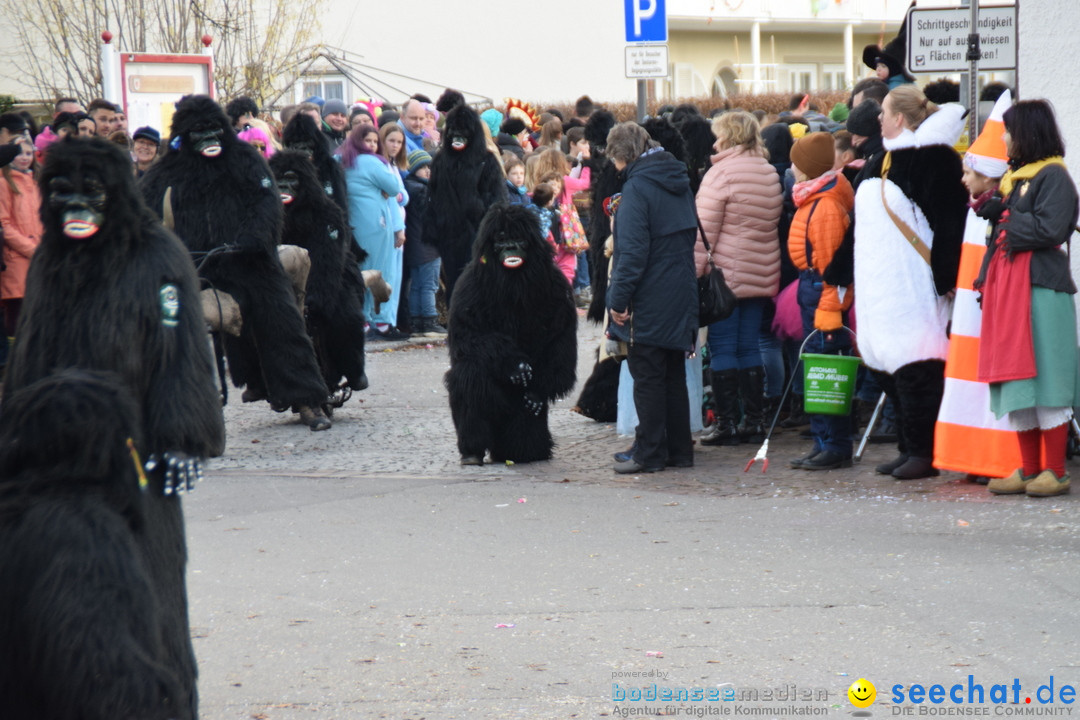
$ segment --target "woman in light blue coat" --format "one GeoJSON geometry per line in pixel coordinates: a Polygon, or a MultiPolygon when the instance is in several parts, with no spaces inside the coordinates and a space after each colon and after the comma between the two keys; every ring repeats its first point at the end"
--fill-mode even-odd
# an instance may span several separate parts
{"type": "Polygon", "coordinates": [[[349,220],[358,244],[369,254],[360,269],[378,269],[396,294],[376,312],[370,290],[365,293],[365,313],[371,328],[367,338],[374,340],[400,340],[409,337],[396,328],[398,302],[396,293],[401,290],[404,235],[404,221],[401,209],[407,201],[403,185],[397,171],[386,162],[381,151],[378,132],[373,126],[362,124],[352,130],[338,152],[345,171],[349,204],[349,220]]]}

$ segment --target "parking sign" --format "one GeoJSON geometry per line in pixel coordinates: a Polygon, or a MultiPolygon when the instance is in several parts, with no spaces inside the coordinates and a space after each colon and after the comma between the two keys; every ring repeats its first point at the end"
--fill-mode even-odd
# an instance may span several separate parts
{"type": "Polygon", "coordinates": [[[626,43],[666,43],[668,38],[665,0],[624,0],[625,8],[626,43]]]}

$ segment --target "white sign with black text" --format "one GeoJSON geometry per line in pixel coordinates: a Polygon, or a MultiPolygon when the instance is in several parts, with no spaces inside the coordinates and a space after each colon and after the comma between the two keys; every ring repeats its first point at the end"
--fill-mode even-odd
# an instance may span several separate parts
{"type": "Polygon", "coordinates": [[[669,76],[668,45],[628,45],[625,53],[626,67],[626,77],[630,79],[659,78],[669,76]]]}
{"type": "MultiPolygon", "coordinates": [[[[907,65],[910,72],[921,73],[961,72],[968,69],[967,46],[971,23],[971,10],[967,8],[929,8],[910,10],[907,65]]],[[[980,70],[1007,70],[1016,68],[1017,46],[1016,7],[1011,6],[980,7],[977,30],[980,36],[981,56],[979,63],[980,70]]]]}

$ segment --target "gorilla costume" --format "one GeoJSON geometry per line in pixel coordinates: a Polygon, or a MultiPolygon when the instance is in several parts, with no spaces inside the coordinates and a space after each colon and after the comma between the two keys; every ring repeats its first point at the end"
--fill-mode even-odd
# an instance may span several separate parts
{"type": "Polygon", "coordinates": [[[306,287],[305,311],[308,330],[314,344],[324,380],[329,388],[337,390],[343,376],[348,387],[354,390],[366,389],[368,383],[364,368],[364,317],[362,308],[364,283],[357,265],[348,254],[352,233],[346,216],[324,192],[309,156],[299,151],[283,150],[269,160],[285,210],[283,243],[305,248],[309,253],[311,268],[306,287]]]}
{"type": "MultiPolygon", "coordinates": [[[[175,670],[181,688],[175,717],[197,718],[196,667],[189,634],[185,580],[186,553],[183,516],[178,493],[198,474],[197,459],[220,455],[224,447],[224,425],[194,268],[185,247],[163,227],[141,201],[128,159],[117,145],[98,139],[70,139],[51,145],[39,181],[42,189],[44,236],[31,264],[18,330],[4,381],[2,415],[20,424],[21,418],[10,405],[17,392],[64,368],[115,372],[139,411],[141,444],[137,448],[150,469],[143,505],[145,528],[138,547],[159,609],[157,628],[169,666],[175,670]]],[[[59,448],[49,448],[57,458],[74,461],[73,470],[86,471],[77,454],[66,458],[59,448]]],[[[62,425],[68,421],[59,414],[50,421],[62,425]]]]}
{"type": "Polygon", "coordinates": [[[506,203],[505,179],[499,160],[488,150],[479,115],[469,105],[458,105],[448,114],[442,134],[443,145],[433,159],[429,190],[429,202],[423,223],[422,242],[439,248],[446,285],[446,301],[450,304],[456,282],[469,261],[479,225],[488,209],[499,202],[506,203]]]}
{"type": "Polygon", "coordinates": [[[567,394],[575,384],[577,314],[570,287],[553,261],[553,251],[541,235],[534,214],[521,206],[497,205],[488,212],[480,226],[472,260],[461,276],[450,310],[448,343],[451,366],[445,377],[462,465],[481,465],[487,451],[494,462],[525,462],[550,459],[554,444],[548,426],[548,404],[567,394]]]}
{"type": "Polygon", "coordinates": [[[163,612],[146,548],[156,531],[145,508],[155,500],[140,486],[141,464],[127,443],[142,444],[135,400],[116,374],[68,369],[33,383],[6,397],[0,424],[0,559],[0,708],[8,720],[111,720],[117,718],[160,719],[195,716],[188,706],[181,675],[192,668],[178,667],[163,642],[163,612]]]}
{"type": "Polygon", "coordinates": [[[266,162],[254,147],[238,140],[221,108],[207,96],[186,96],[180,100],[173,118],[169,151],[141,178],[142,194],[153,211],[172,217],[175,231],[191,252],[217,251],[201,269],[201,276],[236,299],[244,318],[241,337],[226,336],[225,343],[230,373],[237,388],[246,385],[245,401],[267,399],[276,410],[292,407],[312,430],[325,430],[331,426],[321,407],[329,398],[289,280],[276,253],[282,232],[283,206],[266,162]]]}
{"type": "Polygon", "coordinates": [[[685,149],[686,161],[692,192],[696,195],[704,175],[711,166],[711,157],[716,139],[711,130],[711,122],[701,114],[693,104],[680,104],[671,115],[671,122],[681,135],[685,149]]]}
{"type": "MultiPolygon", "coordinates": [[[[324,191],[338,206],[347,218],[348,216],[347,186],[342,166],[329,151],[324,135],[314,120],[305,113],[297,113],[282,130],[283,143],[286,148],[303,152],[310,157],[324,191]]],[[[363,252],[355,242],[356,252],[363,252]]],[[[358,258],[358,262],[364,258],[358,258]]]]}

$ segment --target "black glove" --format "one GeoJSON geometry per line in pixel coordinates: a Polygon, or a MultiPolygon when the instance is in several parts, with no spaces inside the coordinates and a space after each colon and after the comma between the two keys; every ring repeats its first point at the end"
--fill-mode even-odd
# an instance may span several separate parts
{"type": "Polygon", "coordinates": [[[532,367],[526,362],[520,362],[514,370],[509,376],[509,379],[512,384],[520,386],[524,388],[528,386],[528,382],[532,379],[532,367]]]}
{"type": "Polygon", "coordinates": [[[1006,206],[1002,199],[998,197],[991,197],[976,211],[976,215],[993,223],[997,223],[1005,210],[1006,206]]]}
{"type": "Polygon", "coordinates": [[[195,483],[203,479],[203,472],[200,458],[190,456],[181,451],[167,451],[160,457],[156,454],[152,454],[145,464],[145,471],[152,472],[162,466],[164,473],[164,495],[180,494],[192,490],[195,483]]]}
{"type": "Polygon", "coordinates": [[[527,391],[524,395],[524,402],[526,410],[535,416],[539,416],[544,408],[545,404],[541,398],[535,394],[527,391]]]}

